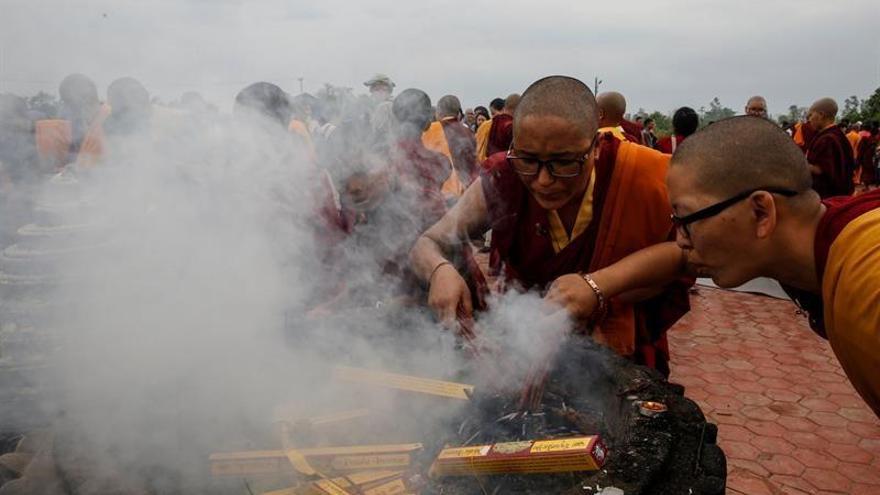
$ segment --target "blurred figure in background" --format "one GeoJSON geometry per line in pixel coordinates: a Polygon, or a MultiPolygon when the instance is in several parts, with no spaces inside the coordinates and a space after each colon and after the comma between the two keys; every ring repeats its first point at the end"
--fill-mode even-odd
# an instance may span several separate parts
{"type": "Polygon", "coordinates": [[[745,108],[745,114],[748,115],[767,119],[768,117],[767,103],[764,97],[756,95],[751,97],[747,102],[745,108]]]}
{"type": "Polygon", "coordinates": [[[664,153],[673,154],[677,146],[696,131],[699,125],[699,118],[696,112],[690,107],[681,107],[673,114],[673,134],[658,140],[655,148],[664,153]]]}
{"type": "Polygon", "coordinates": [[[475,179],[477,174],[476,157],[476,146],[474,136],[461,122],[462,112],[459,99],[452,95],[447,95],[440,98],[437,104],[436,111],[438,121],[432,122],[422,136],[422,141],[426,148],[441,153],[449,160],[451,167],[448,179],[444,181],[442,190],[448,201],[457,199],[468,185],[475,179]]]}
{"type": "Polygon", "coordinates": [[[102,155],[104,147],[104,130],[103,125],[111,110],[109,106],[100,103],[96,86],[92,80],[81,74],[71,74],[63,79],[59,87],[61,105],[58,118],[37,121],[35,125],[35,136],[37,149],[41,163],[41,169],[46,172],[56,171],[70,163],[79,163],[85,165],[95,164],[102,155]]]}
{"type": "Polygon", "coordinates": [[[834,196],[847,196],[852,194],[854,190],[853,176],[855,164],[851,145],[840,126],[835,123],[838,107],[836,101],[831,98],[822,98],[813,103],[808,112],[808,120],[810,125],[816,132],[805,154],[813,176],[813,188],[822,199],[834,196]]]}

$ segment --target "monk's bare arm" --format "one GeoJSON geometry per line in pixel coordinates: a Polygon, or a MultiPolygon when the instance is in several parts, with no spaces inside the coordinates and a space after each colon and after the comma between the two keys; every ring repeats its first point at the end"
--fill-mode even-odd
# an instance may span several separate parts
{"type": "Polygon", "coordinates": [[[634,296],[643,290],[665,286],[688,273],[688,267],[685,252],[674,242],[665,242],[638,251],[626,257],[614,264],[596,271],[591,276],[607,297],[619,296],[632,294],[634,296]]]}
{"type": "Polygon", "coordinates": [[[447,255],[456,247],[467,241],[471,235],[483,233],[488,227],[488,212],[482,188],[481,179],[477,178],[468,188],[456,204],[435,224],[428,229],[416,242],[410,254],[411,261],[415,274],[424,282],[428,282],[433,270],[447,260],[447,255]]]}
{"type": "MultiPolygon", "coordinates": [[[[657,294],[656,288],[665,286],[692,271],[687,263],[685,252],[675,242],[665,242],[638,251],[609,266],[596,271],[591,276],[606,298],[614,297],[629,302],[637,302],[657,294]]],[[[547,299],[565,308],[577,319],[587,319],[592,316],[598,305],[596,295],[579,274],[563,275],[556,280],[547,295],[547,299]]]]}

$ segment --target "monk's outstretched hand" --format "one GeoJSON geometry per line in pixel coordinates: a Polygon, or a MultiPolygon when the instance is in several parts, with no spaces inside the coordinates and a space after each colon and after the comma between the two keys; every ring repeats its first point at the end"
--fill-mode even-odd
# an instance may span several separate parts
{"type": "Polygon", "coordinates": [[[458,318],[471,318],[473,311],[470,292],[464,279],[452,265],[447,264],[438,268],[431,281],[428,297],[428,304],[442,323],[452,328],[458,318]]]}
{"type": "Polygon", "coordinates": [[[586,321],[592,316],[598,304],[598,301],[594,292],[582,277],[577,274],[567,274],[556,279],[553,283],[545,296],[545,300],[563,308],[577,321],[586,321]]]}

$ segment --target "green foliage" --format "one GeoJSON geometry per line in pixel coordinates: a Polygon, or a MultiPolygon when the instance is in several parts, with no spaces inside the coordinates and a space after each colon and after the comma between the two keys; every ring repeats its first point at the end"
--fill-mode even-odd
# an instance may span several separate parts
{"type": "Polygon", "coordinates": [[[709,104],[709,108],[708,110],[704,107],[700,107],[698,113],[700,117],[700,127],[704,127],[710,123],[732,117],[736,115],[735,111],[722,105],[719,98],[715,97],[709,104]]]}
{"type": "Polygon", "coordinates": [[[655,123],[655,130],[654,132],[658,137],[672,134],[672,121],[671,117],[658,111],[655,111],[647,115],[647,117],[653,119],[655,123]]]}
{"type": "Polygon", "coordinates": [[[840,114],[841,119],[846,119],[852,122],[860,121],[862,117],[860,110],[861,103],[858,97],[853,94],[844,101],[843,109],[841,115],[840,114]]]}
{"type": "Polygon", "coordinates": [[[790,105],[786,114],[779,115],[777,118],[777,122],[781,125],[785,122],[788,122],[789,124],[793,124],[797,122],[802,121],[806,118],[806,114],[807,110],[805,107],[800,107],[796,105],[790,105]]]}
{"type": "Polygon", "coordinates": [[[863,122],[871,120],[876,121],[880,121],[880,88],[877,88],[871,96],[861,102],[860,110],[861,118],[863,122]]]}

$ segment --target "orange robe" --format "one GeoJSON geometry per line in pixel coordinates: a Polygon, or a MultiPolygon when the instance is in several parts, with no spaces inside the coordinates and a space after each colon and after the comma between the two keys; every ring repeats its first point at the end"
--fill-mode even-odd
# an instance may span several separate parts
{"type": "Polygon", "coordinates": [[[827,210],[817,229],[815,246],[817,271],[821,276],[821,284],[824,331],[843,369],[855,388],[876,414],[880,418],[880,189],[852,198],[834,198],[825,202],[827,210]]]}
{"type": "Polygon", "coordinates": [[[312,139],[307,127],[301,120],[294,119],[289,122],[288,130],[293,133],[301,139],[306,149],[308,156],[312,161],[316,161],[316,153],[312,139]]]}
{"type": "Polygon", "coordinates": [[[845,135],[850,144],[852,148],[854,158],[857,157],[858,144],[861,138],[860,134],[854,130],[852,130],[845,135]]]}
{"type": "MultiPolygon", "coordinates": [[[[494,155],[486,162],[481,180],[492,229],[491,268],[509,284],[541,290],[564,274],[594,271],[609,265],[638,250],[670,239],[672,233],[669,218],[671,211],[666,193],[665,176],[670,157],[649,148],[616,139],[606,134],[600,141],[600,152],[590,184],[581,199],[581,208],[571,234],[565,231],[557,215],[542,208],[528,191],[503,154],[494,155]]],[[[611,300],[608,316],[594,328],[594,338],[638,362],[668,373],[665,331],[689,309],[686,281],[672,285],[655,298],[634,304],[611,300]]]]}
{"type": "MultiPolygon", "coordinates": [[[[57,119],[39,120],[35,124],[35,137],[38,154],[43,162],[55,170],[59,169],[68,164],[72,139],[72,129],[69,121],[57,119]]],[[[105,138],[103,127],[104,122],[111,113],[110,105],[104,104],[100,108],[90,125],[80,145],[78,153],[74,162],[79,166],[89,167],[94,165],[104,156],[105,138]]]]}
{"type": "Polygon", "coordinates": [[[457,120],[453,118],[432,123],[422,136],[422,142],[426,148],[444,155],[450,162],[449,176],[442,186],[443,193],[448,197],[459,197],[470,183],[476,178],[475,149],[475,139],[471,132],[457,120]]]}

